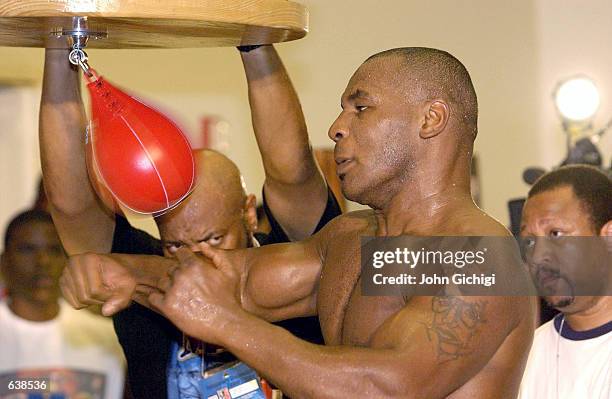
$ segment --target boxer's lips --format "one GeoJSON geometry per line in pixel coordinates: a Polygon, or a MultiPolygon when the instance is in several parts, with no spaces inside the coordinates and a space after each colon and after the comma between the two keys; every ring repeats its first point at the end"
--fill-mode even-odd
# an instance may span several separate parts
{"type": "Polygon", "coordinates": [[[354,163],[352,158],[341,157],[337,157],[336,156],[335,161],[337,165],[336,170],[337,176],[341,176],[345,175],[347,171],[354,163]]]}

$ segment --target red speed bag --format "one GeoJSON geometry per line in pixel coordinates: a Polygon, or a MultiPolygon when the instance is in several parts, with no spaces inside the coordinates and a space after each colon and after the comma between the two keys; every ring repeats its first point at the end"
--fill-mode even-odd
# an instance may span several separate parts
{"type": "Polygon", "coordinates": [[[124,216],[120,207],[119,207],[115,198],[104,183],[97,166],[93,159],[93,150],[90,139],[91,133],[91,125],[87,127],[86,138],[86,164],[89,178],[91,185],[98,197],[105,206],[113,212],[124,216]]]}
{"type": "Polygon", "coordinates": [[[87,85],[91,97],[92,121],[88,145],[91,145],[92,161],[95,170],[94,175],[98,175],[117,201],[135,212],[153,214],[161,213],[173,207],[189,194],[195,180],[195,163],[190,143],[180,129],[168,118],[164,115],[114,87],[101,77],[87,85]]]}

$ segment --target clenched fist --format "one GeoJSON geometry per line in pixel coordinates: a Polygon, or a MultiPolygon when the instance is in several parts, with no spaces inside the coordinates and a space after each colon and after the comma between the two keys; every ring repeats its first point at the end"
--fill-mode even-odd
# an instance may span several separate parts
{"type": "Polygon", "coordinates": [[[93,305],[102,305],[102,313],[106,316],[112,315],[129,306],[136,289],[136,280],[129,270],[110,255],[87,253],[79,255],[71,256],[60,280],[60,284],[63,295],[72,306],[78,309],[93,305]]]}
{"type": "Polygon", "coordinates": [[[213,344],[223,345],[222,338],[231,328],[232,320],[243,313],[240,301],[241,274],[238,268],[231,264],[225,251],[207,247],[202,249],[203,254],[209,258],[195,254],[188,249],[182,247],[174,254],[181,264],[169,270],[167,276],[161,279],[158,288],[160,292],[154,292],[149,297],[149,303],[157,310],[168,318],[182,331],[191,336],[213,344]]]}

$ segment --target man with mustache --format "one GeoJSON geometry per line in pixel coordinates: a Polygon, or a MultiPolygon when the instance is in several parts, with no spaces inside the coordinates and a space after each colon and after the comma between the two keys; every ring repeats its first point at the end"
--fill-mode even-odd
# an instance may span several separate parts
{"type": "Polygon", "coordinates": [[[537,329],[522,384],[520,399],[572,398],[609,399],[612,395],[612,246],[612,182],[608,176],[592,166],[574,165],[560,168],[541,177],[530,190],[523,210],[521,232],[526,260],[538,289],[548,303],[562,313],[537,329]]]}
{"type": "MultiPolygon", "coordinates": [[[[153,291],[145,300],[190,335],[225,346],[293,398],[516,398],[534,327],[534,302],[528,297],[394,296],[367,296],[362,293],[360,255],[361,236],[511,236],[505,228],[475,205],[470,194],[470,163],[477,130],[477,99],[469,74],[461,62],[447,52],[428,48],[399,48],[378,53],[364,62],[351,78],[341,100],[342,111],[328,132],[335,145],[335,156],[344,196],[372,208],[339,216],[312,237],[300,242],[234,251],[222,251],[203,245],[202,250],[209,260],[182,248],[174,252],[179,261],[153,257],[101,260],[115,264],[122,263],[126,272],[134,271],[134,263],[166,268],[168,276],[158,283],[159,292],[153,291]],[[326,345],[313,345],[290,335],[267,321],[317,314],[319,318],[326,345]]],[[[66,287],[69,294],[78,290],[76,286],[66,287]]],[[[101,258],[91,256],[92,267],[101,258]]],[[[143,277],[138,285],[151,285],[143,277]]]]}

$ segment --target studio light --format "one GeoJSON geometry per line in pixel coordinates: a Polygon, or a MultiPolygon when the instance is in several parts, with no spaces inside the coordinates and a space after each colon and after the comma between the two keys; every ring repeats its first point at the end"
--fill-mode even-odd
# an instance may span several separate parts
{"type": "Polygon", "coordinates": [[[559,113],[567,122],[590,122],[598,109],[600,102],[599,92],[593,81],[587,77],[583,76],[577,76],[564,81],[557,86],[554,97],[556,106],[559,113]]]}
{"type": "Polygon", "coordinates": [[[601,137],[612,125],[612,119],[600,129],[596,131],[593,125],[593,121],[600,104],[600,97],[599,92],[594,82],[584,75],[577,75],[560,82],[556,87],[554,94],[555,104],[562,122],[562,126],[566,136],[568,155],[561,165],[574,164],[587,164],[597,166],[602,166],[603,158],[596,145],[601,137]]]}

